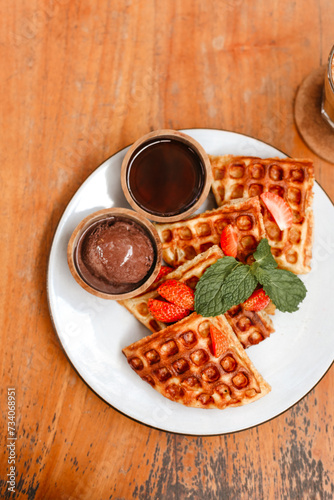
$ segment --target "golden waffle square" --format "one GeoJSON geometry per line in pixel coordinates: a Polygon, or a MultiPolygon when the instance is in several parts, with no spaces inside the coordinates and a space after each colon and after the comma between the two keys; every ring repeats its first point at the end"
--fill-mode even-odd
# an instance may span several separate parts
{"type": "Polygon", "coordinates": [[[259,343],[269,336],[274,332],[273,323],[268,314],[275,314],[275,307],[271,301],[265,310],[257,311],[259,312],[248,311],[241,305],[235,306],[225,313],[226,318],[243,347],[246,348],[259,343]]]}
{"type": "MultiPolygon", "coordinates": [[[[169,279],[175,279],[190,286],[194,290],[198,281],[208,267],[224,256],[222,251],[216,244],[205,252],[197,256],[192,260],[187,262],[162,278],[159,282],[153,284],[146,293],[118,302],[125,307],[143,324],[152,332],[156,332],[167,327],[167,324],[157,321],[151,314],[147,306],[149,298],[159,298],[157,289],[163,282],[169,279]]],[[[253,312],[247,311],[241,305],[233,308],[226,313],[226,317],[236,335],[243,346],[245,348],[260,342],[274,332],[273,324],[266,311],[253,312]]]]}
{"type": "Polygon", "coordinates": [[[283,159],[272,158],[268,159],[263,159],[251,157],[226,155],[224,156],[210,156],[213,175],[212,189],[218,206],[222,206],[235,198],[259,196],[263,192],[269,191],[280,195],[290,206],[293,213],[293,223],[290,228],[280,231],[269,211],[263,205],[263,217],[269,243],[272,248],[272,252],[280,268],[286,269],[298,274],[304,274],[311,270],[310,264],[312,255],[313,233],[313,212],[312,208],[313,200],[314,171],[312,161],[287,158],[283,159]]]}
{"type": "Polygon", "coordinates": [[[174,223],[160,224],[155,225],[161,241],[163,257],[166,263],[173,267],[177,267],[192,259],[197,255],[206,251],[209,247],[219,244],[221,234],[225,226],[229,224],[233,225],[238,237],[238,249],[237,258],[245,264],[255,251],[260,240],[266,236],[259,198],[255,197],[247,200],[234,200],[217,209],[207,211],[189,219],[174,223]]]}
{"type": "Polygon", "coordinates": [[[171,400],[192,407],[218,409],[241,406],[254,401],[269,393],[271,389],[269,385],[258,372],[242,347],[229,324],[224,316],[219,316],[212,318],[205,318],[195,313],[163,330],[142,339],[123,349],[123,353],[126,357],[131,368],[144,380],[160,393],[171,400]],[[216,326],[224,335],[224,347],[221,355],[217,358],[211,353],[210,325],[216,326]]]}

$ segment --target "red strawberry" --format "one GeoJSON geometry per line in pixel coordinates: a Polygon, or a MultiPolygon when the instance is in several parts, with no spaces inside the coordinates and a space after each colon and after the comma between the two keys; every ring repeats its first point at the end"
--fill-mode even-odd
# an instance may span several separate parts
{"type": "Polygon", "coordinates": [[[190,310],[194,310],[194,291],[187,285],[175,279],[168,279],[160,285],[157,290],[160,295],[165,299],[173,304],[190,310]]]}
{"type": "Polygon", "coordinates": [[[213,325],[210,325],[210,334],[211,336],[213,353],[215,357],[218,357],[224,352],[228,349],[229,345],[228,346],[228,341],[224,333],[213,325]]]}
{"type": "Polygon", "coordinates": [[[163,277],[170,273],[173,269],[171,267],[164,265],[162,265],[157,276],[155,280],[155,282],[157,282],[163,277]]]}
{"type": "Polygon", "coordinates": [[[260,197],[267,208],[275,220],[277,224],[281,231],[291,226],[293,218],[292,211],[290,207],[283,198],[274,193],[270,192],[265,192],[260,195],[260,197]]]}
{"type": "Polygon", "coordinates": [[[259,311],[263,309],[269,304],[270,300],[270,299],[266,294],[262,288],[254,291],[250,297],[242,304],[244,308],[245,309],[249,311],[259,311]]]}
{"type": "Polygon", "coordinates": [[[220,240],[220,244],[221,248],[226,256],[231,256],[235,258],[237,255],[237,247],[238,239],[237,234],[235,230],[231,224],[227,225],[227,227],[226,225],[221,234],[220,240]]]}
{"type": "Polygon", "coordinates": [[[148,299],[148,308],[153,317],[157,320],[166,323],[170,323],[178,321],[183,318],[190,314],[190,310],[184,308],[170,303],[155,299],[148,299]]]}

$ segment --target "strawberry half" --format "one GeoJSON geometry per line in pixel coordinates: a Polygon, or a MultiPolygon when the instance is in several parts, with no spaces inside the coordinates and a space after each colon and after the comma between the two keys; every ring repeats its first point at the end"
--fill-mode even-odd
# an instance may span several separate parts
{"type": "Polygon", "coordinates": [[[158,282],[160,279],[170,273],[173,269],[171,267],[164,265],[162,265],[156,278],[154,282],[158,282]]]}
{"type": "Polygon", "coordinates": [[[260,197],[267,208],[275,220],[278,226],[281,231],[290,227],[292,224],[293,217],[291,208],[283,198],[274,193],[270,192],[265,192],[260,195],[260,197]]]}
{"type": "Polygon", "coordinates": [[[148,308],[153,317],[157,320],[166,323],[170,323],[178,321],[183,318],[190,314],[190,310],[184,308],[171,303],[151,298],[148,301],[148,308]]]}
{"type": "Polygon", "coordinates": [[[214,356],[218,357],[224,352],[228,349],[229,345],[227,340],[223,332],[214,326],[210,324],[210,332],[212,344],[212,348],[214,356]]]}
{"type": "Polygon", "coordinates": [[[238,239],[237,234],[235,230],[231,224],[227,225],[227,227],[226,225],[221,234],[220,241],[220,245],[222,250],[226,256],[231,256],[235,258],[237,255],[237,247],[238,239]]]}
{"type": "Polygon", "coordinates": [[[255,290],[249,298],[242,304],[244,308],[245,309],[249,311],[259,311],[263,309],[269,304],[270,300],[270,299],[266,294],[262,288],[261,289],[255,290]]]}
{"type": "Polygon", "coordinates": [[[173,304],[181,307],[186,309],[193,310],[194,308],[194,291],[187,285],[175,279],[168,279],[160,285],[157,290],[160,295],[165,299],[173,304]]]}

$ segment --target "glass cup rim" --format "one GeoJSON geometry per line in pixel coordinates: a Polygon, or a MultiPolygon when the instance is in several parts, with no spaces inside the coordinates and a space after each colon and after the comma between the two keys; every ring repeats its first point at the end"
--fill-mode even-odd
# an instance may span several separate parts
{"type": "Polygon", "coordinates": [[[331,87],[332,92],[334,93],[334,84],[333,75],[332,66],[334,59],[334,44],[330,52],[328,60],[327,73],[328,80],[331,87]]]}

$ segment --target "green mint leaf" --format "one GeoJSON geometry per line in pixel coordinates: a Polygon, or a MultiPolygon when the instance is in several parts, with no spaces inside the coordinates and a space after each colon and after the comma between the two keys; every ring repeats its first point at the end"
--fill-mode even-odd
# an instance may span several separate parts
{"type": "MultiPolygon", "coordinates": [[[[230,273],[234,271],[234,269],[242,265],[242,263],[237,261],[235,258],[228,256],[219,259],[212,265],[207,269],[199,281],[200,282],[211,279],[212,278],[216,281],[223,281],[230,273]]],[[[197,286],[196,289],[197,291],[197,286]]]]}
{"type": "Polygon", "coordinates": [[[232,257],[223,257],[208,268],[200,279],[196,286],[195,295],[195,311],[203,316],[208,317],[215,316],[222,313],[216,311],[223,310],[223,294],[221,289],[226,278],[228,276],[237,268],[243,265],[232,257]]]}
{"type": "Polygon", "coordinates": [[[195,292],[195,311],[205,317],[217,316],[223,314],[232,307],[242,303],[250,297],[259,282],[264,290],[278,309],[283,312],[293,312],[298,310],[298,305],[305,297],[307,292],[304,283],[292,272],[277,268],[277,264],[273,256],[267,239],[262,239],[259,244],[254,255],[255,261],[251,266],[243,264],[232,257],[226,256],[220,259],[207,269],[197,284],[195,292]]]}
{"type": "Polygon", "coordinates": [[[256,273],[256,277],[262,286],[267,295],[269,296],[276,307],[283,312],[293,312],[297,310],[300,302],[305,298],[307,290],[303,282],[296,275],[289,271],[280,269],[263,269],[259,268],[256,273]]]}
{"type": "Polygon", "coordinates": [[[256,269],[259,266],[264,269],[273,269],[277,267],[277,263],[274,258],[271,252],[271,249],[268,240],[264,237],[259,243],[256,250],[253,255],[255,259],[257,264],[256,269]]]}
{"type": "Polygon", "coordinates": [[[224,257],[211,266],[203,275],[200,279],[196,287],[195,294],[195,311],[205,317],[217,316],[223,314],[233,306],[237,305],[247,299],[253,292],[257,284],[257,280],[251,272],[250,266],[242,264],[231,257],[224,257]]]}
{"type": "Polygon", "coordinates": [[[221,289],[223,286],[223,282],[217,283],[210,280],[201,283],[200,291],[198,291],[200,281],[197,285],[195,293],[195,305],[194,307],[196,312],[204,317],[210,317],[214,316],[219,315],[221,310],[224,308],[223,303],[223,295],[221,289]]]}
{"type": "Polygon", "coordinates": [[[252,274],[250,266],[244,265],[237,268],[226,278],[222,287],[224,311],[219,314],[223,314],[233,306],[238,305],[244,302],[252,294],[256,287],[258,282],[255,276],[252,274]]]}

